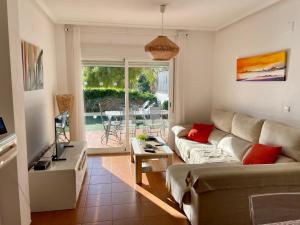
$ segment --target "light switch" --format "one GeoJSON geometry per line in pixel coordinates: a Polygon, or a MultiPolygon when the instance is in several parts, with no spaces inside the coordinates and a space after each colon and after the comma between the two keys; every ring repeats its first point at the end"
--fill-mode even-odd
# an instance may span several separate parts
{"type": "Polygon", "coordinates": [[[288,113],[289,112],[291,111],[291,107],[289,106],[284,106],[284,112],[288,113]]]}

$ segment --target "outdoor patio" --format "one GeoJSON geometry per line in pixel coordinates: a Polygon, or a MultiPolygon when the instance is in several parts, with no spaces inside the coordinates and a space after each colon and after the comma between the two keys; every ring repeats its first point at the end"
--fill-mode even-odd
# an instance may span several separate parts
{"type": "MultiPolygon", "coordinates": [[[[125,143],[125,134],[122,134],[121,138],[121,142],[115,137],[110,137],[106,145],[105,140],[101,142],[101,137],[105,135],[105,132],[101,123],[97,123],[95,124],[87,124],[86,127],[86,135],[87,147],[90,148],[101,148],[118,147],[123,146],[125,143]]],[[[168,128],[168,121],[164,119],[164,124],[167,125],[163,128],[162,133],[162,138],[167,141],[169,129],[168,128]]],[[[144,127],[140,126],[136,128],[136,136],[137,136],[146,132],[145,131],[144,127]]]]}

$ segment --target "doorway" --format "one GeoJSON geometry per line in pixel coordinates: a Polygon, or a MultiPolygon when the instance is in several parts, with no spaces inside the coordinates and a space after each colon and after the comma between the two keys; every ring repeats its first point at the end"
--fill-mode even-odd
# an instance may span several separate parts
{"type": "Polygon", "coordinates": [[[85,116],[85,123],[87,147],[98,152],[124,152],[128,148],[130,138],[143,134],[159,136],[167,140],[169,129],[170,79],[170,62],[158,62],[132,61],[124,60],[122,61],[82,61],[82,68],[85,116]]]}

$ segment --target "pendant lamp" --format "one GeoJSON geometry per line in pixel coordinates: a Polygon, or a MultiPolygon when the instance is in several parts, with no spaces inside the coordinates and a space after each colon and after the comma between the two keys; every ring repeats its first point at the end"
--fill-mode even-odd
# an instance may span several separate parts
{"type": "Polygon", "coordinates": [[[150,53],[150,56],[151,54],[153,60],[161,60],[161,61],[165,60],[169,60],[173,58],[177,55],[179,51],[179,47],[173,42],[165,35],[164,34],[164,14],[166,6],[167,5],[160,5],[160,11],[162,15],[162,33],[161,35],[157,37],[145,46],[145,51],[150,53]]]}

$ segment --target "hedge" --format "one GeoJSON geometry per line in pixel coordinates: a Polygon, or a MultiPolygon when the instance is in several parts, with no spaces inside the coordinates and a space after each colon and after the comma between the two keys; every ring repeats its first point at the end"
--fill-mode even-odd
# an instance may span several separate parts
{"type": "MultiPolygon", "coordinates": [[[[85,108],[86,112],[93,112],[97,111],[97,107],[96,104],[100,103],[106,99],[111,99],[114,103],[113,107],[112,105],[106,107],[110,107],[110,109],[107,108],[106,110],[111,110],[112,108],[115,110],[121,107],[122,104],[124,104],[125,93],[124,89],[114,88],[85,88],[84,91],[85,108]]],[[[131,102],[131,104],[137,105],[141,105],[145,102],[149,100],[151,102],[157,102],[157,99],[155,95],[151,93],[147,92],[140,92],[136,90],[130,88],[129,93],[129,98],[131,102]]]]}

